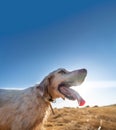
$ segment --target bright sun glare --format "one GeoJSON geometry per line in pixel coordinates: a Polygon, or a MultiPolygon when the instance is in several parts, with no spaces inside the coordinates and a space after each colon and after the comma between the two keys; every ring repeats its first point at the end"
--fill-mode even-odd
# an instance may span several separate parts
{"type": "Polygon", "coordinates": [[[86,104],[84,105],[88,105],[92,106],[97,105],[101,105],[105,103],[109,103],[108,100],[112,102],[114,102],[115,97],[111,93],[105,94],[107,93],[103,93],[101,96],[99,92],[98,94],[99,91],[101,92],[101,88],[103,90],[107,90],[108,88],[108,90],[113,87],[114,88],[116,88],[116,81],[90,81],[92,82],[88,81],[90,82],[85,82],[81,85],[77,87],[73,87],[74,90],[78,91],[81,96],[86,100],[86,104]],[[106,97],[107,95],[107,99],[106,101],[106,97]],[[97,89],[98,91],[96,91],[97,89]],[[104,99],[104,102],[103,101],[104,99]]]}

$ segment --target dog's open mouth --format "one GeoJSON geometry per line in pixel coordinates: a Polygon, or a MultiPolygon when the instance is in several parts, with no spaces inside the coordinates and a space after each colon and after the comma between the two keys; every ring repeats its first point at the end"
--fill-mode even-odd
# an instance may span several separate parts
{"type": "Polygon", "coordinates": [[[61,83],[58,87],[59,92],[64,95],[67,99],[72,100],[77,100],[79,105],[79,106],[83,106],[85,104],[85,100],[79,95],[79,93],[69,87],[72,87],[67,83],[61,83]]]}

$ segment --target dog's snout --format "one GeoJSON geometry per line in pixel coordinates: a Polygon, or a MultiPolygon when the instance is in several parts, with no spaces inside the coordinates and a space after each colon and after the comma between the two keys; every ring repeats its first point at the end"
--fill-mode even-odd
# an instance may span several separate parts
{"type": "Polygon", "coordinates": [[[87,73],[87,70],[84,68],[79,70],[81,71],[79,72],[86,73],[87,73]]]}

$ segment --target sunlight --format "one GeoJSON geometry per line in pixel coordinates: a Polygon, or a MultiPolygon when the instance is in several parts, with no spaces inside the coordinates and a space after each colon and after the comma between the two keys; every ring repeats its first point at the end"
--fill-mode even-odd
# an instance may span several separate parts
{"type": "Polygon", "coordinates": [[[74,89],[78,91],[84,95],[88,94],[86,93],[93,90],[91,89],[98,88],[112,87],[116,87],[116,81],[88,81],[90,82],[85,82],[80,86],[79,86],[75,88],[74,86],[74,89]]]}
{"type": "Polygon", "coordinates": [[[115,87],[116,87],[116,81],[88,81],[90,82],[85,82],[81,85],[84,86],[88,87],[86,88],[91,87],[91,88],[98,87],[96,88],[101,87],[99,88],[104,87],[112,87],[110,86],[115,87]]]}
{"type": "Polygon", "coordinates": [[[113,103],[115,103],[115,99],[116,97],[113,92],[110,91],[113,91],[116,87],[116,81],[93,81],[89,82],[85,82],[81,85],[77,87],[74,87],[72,88],[79,92],[80,95],[86,100],[86,104],[84,105],[92,105],[92,106],[97,104],[98,105],[103,105],[113,103]],[[113,90],[111,89],[114,88],[113,90]]]}
{"type": "Polygon", "coordinates": [[[116,87],[116,81],[87,81],[89,82],[85,82],[81,85],[77,87],[74,87],[72,88],[80,92],[84,93],[85,92],[86,94],[88,90],[89,91],[94,88],[99,88],[112,87],[116,87]]]}

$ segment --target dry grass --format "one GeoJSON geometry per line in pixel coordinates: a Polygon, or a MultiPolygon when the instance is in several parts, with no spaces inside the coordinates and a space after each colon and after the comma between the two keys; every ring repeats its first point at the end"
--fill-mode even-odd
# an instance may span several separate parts
{"type": "Polygon", "coordinates": [[[116,105],[111,105],[113,106],[100,107],[96,107],[90,108],[92,107],[82,108],[68,108],[58,109],[54,109],[55,113],[55,115],[52,115],[52,112],[49,118],[47,123],[45,124],[46,130],[98,130],[99,127],[101,124],[101,129],[99,129],[100,130],[116,130],[116,105]]]}

